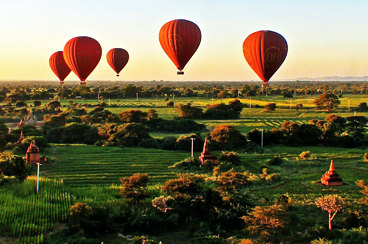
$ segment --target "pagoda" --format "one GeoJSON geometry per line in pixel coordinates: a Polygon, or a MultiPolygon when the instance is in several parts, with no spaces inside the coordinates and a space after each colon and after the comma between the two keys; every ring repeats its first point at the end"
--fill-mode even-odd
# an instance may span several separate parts
{"type": "Polygon", "coordinates": [[[339,186],[343,185],[343,181],[340,177],[336,172],[334,167],[333,160],[331,160],[331,162],[330,169],[323,175],[321,179],[321,183],[324,185],[331,186],[339,186]]]}
{"type": "Polygon", "coordinates": [[[201,154],[199,157],[199,162],[200,160],[201,165],[205,165],[205,161],[210,161],[214,164],[218,164],[218,158],[216,156],[212,156],[210,153],[208,144],[207,139],[206,137],[205,140],[202,153],[201,154]]]}
{"type": "Polygon", "coordinates": [[[32,164],[36,164],[40,163],[40,151],[38,147],[36,145],[34,140],[32,140],[29,147],[28,148],[26,154],[26,162],[32,164]]]}
{"type": "Polygon", "coordinates": [[[19,128],[25,125],[32,125],[36,126],[37,124],[37,118],[33,113],[32,109],[28,112],[28,116],[23,118],[23,120],[22,118],[18,124],[18,126],[19,128]]]}

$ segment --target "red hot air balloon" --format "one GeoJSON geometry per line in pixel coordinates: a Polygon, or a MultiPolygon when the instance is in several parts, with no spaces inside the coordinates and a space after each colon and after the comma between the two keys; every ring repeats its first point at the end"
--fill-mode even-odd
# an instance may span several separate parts
{"type": "Polygon", "coordinates": [[[60,80],[60,84],[64,84],[64,79],[68,76],[71,71],[69,67],[66,63],[63,56],[63,52],[61,51],[57,51],[50,56],[49,60],[49,64],[51,69],[54,73],[59,79],[60,80]]]}
{"type": "Polygon", "coordinates": [[[119,48],[114,48],[110,50],[109,50],[106,56],[106,57],[108,63],[111,67],[117,74],[116,76],[119,76],[120,71],[125,67],[129,59],[129,55],[127,51],[125,49],[119,48]]]}
{"type": "Polygon", "coordinates": [[[261,79],[264,82],[262,86],[266,85],[269,80],[282,64],[286,57],[288,49],[287,43],[283,36],[275,32],[271,31],[259,31],[254,33],[253,33],[246,38],[243,44],[243,53],[246,60],[250,66],[261,79]]]}
{"type": "Polygon", "coordinates": [[[178,74],[184,74],[183,70],[185,66],[191,58],[196,51],[201,41],[201,32],[198,26],[194,23],[190,21],[182,19],[176,19],[178,20],[173,20],[164,24],[160,30],[159,35],[159,40],[162,47],[166,54],[167,54],[179,71],[178,74]]]}
{"type": "Polygon", "coordinates": [[[101,59],[102,51],[100,44],[94,39],[86,36],[80,36],[72,39],[68,41],[64,47],[63,54],[65,61],[69,67],[78,77],[81,81],[80,85],[85,85],[86,83],[85,81],[90,74],[95,68],[101,59]]]}

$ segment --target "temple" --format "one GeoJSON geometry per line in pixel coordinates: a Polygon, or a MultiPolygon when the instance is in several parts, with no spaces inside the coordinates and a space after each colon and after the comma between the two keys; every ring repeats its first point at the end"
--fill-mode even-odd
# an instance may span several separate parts
{"type": "Polygon", "coordinates": [[[331,160],[331,163],[329,171],[328,171],[323,175],[321,179],[321,183],[324,185],[331,186],[339,186],[343,185],[343,181],[340,177],[336,172],[334,167],[333,160],[331,160]]]}
{"type": "Polygon", "coordinates": [[[214,164],[218,164],[218,158],[216,156],[212,156],[210,153],[208,143],[206,137],[205,140],[202,153],[201,152],[201,156],[199,156],[199,160],[201,164],[201,165],[205,165],[206,160],[207,161],[211,161],[214,164]]]}
{"type": "Polygon", "coordinates": [[[37,118],[33,113],[32,109],[28,112],[28,116],[23,118],[23,120],[22,118],[18,124],[18,127],[21,127],[25,125],[37,125],[37,118]]]}
{"type": "Polygon", "coordinates": [[[31,164],[35,164],[40,163],[40,151],[38,147],[36,145],[34,140],[32,140],[29,147],[28,148],[26,154],[26,162],[31,164]]]}

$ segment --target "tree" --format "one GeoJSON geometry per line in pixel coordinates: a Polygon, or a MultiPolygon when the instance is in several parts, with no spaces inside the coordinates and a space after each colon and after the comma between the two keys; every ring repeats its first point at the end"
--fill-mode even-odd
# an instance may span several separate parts
{"type": "Polygon", "coordinates": [[[301,110],[303,108],[303,104],[296,104],[296,109],[298,112],[300,108],[301,110]]]}
{"type": "Polygon", "coordinates": [[[264,105],[265,110],[268,111],[274,111],[275,110],[277,106],[276,107],[276,103],[268,103],[264,105]]]}
{"type": "Polygon", "coordinates": [[[120,190],[120,194],[122,195],[128,200],[138,203],[143,199],[147,197],[148,197],[147,186],[149,175],[147,174],[133,174],[132,176],[128,177],[121,178],[120,181],[122,184],[122,189],[120,190]]]}
{"type": "Polygon", "coordinates": [[[79,232],[80,233],[89,223],[89,218],[92,213],[92,208],[85,203],[76,202],[70,209],[69,220],[69,221],[68,225],[71,230],[74,230],[79,232]]]}
{"type": "Polygon", "coordinates": [[[233,152],[223,151],[221,156],[220,160],[224,162],[228,162],[233,164],[235,165],[239,165],[241,163],[241,159],[239,155],[237,154],[239,153],[233,152]]]}
{"type": "Polygon", "coordinates": [[[356,185],[361,188],[363,189],[361,190],[362,194],[366,197],[362,199],[365,204],[368,205],[368,185],[365,181],[362,180],[356,181],[356,185]]]}
{"type": "Polygon", "coordinates": [[[366,102],[363,102],[358,105],[358,110],[364,112],[362,111],[367,111],[368,110],[368,106],[366,102]]]}
{"type": "Polygon", "coordinates": [[[34,100],[33,105],[34,103],[34,107],[38,107],[41,106],[42,103],[40,103],[42,102],[38,100],[34,100]]]}
{"type": "Polygon", "coordinates": [[[287,226],[288,220],[287,222],[287,217],[285,213],[285,207],[282,205],[277,205],[275,204],[271,206],[258,206],[252,209],[248,216],[243,216],[242,218],[247,226],[246,230],[253,234],[260,234],[262,239],[268,242],[271,238],[271,235],[279,233],[283,229],[287,226]]]}
{"type": "Polygon", "coordinates": [[[144,140],[147,139],[151,138],[146,127],[139,123],[127,123],[114,127],[109,139],[111,141],[124,146],[138,146],[139,143],[144,140]]]}
{"type": "Polygon", "coordinates": [[[1,153],[0,156],[0,175],[13,176],[21,182],[25,180],[27,176],[28,171],[24,160],[22,157],[7,153],[1,153]]]}
{"type": "Polygon", "coordinates": [[[181,118],[199,118],[203,117],[203,113],[201,108],[192,106],[190,105],[192,104],[188,103],[186,104],[180,104],[175,106],[175,110],[179,113],[181,118]]]}
{"type": "Polygon", "coordinates": [[[226,90],[221,90],[217,95],[218,98],[226,98],[228,94],[226,90]]]}
{"type": "Polygon", "coordinates": [[[341,211],[343,209],[344,203],[343,199],[337,195],[326,195],[326,196],[318,198],[317,198],[315,204],[316,202],[317,207],[322,209],[324,211],[328,212],[329,218],[329,230],[333,229],[332,228],[332,224],[331,223],[335,216],[336,216],[337,212],[341,211]]]}
{"type": "Polygon", "coordinates": [[[47,106],[49,109],[50,110],[54,110],[56,108],[61,106],[60,102],[55,100],[54,101],[50,101],[47,106]]]}
{"type": "Polygon", "coordinates": [[[158,114],[156,110],[152,109],[151,109],[147,111],[147,120],[157,119],[158,118],[158,114]]]}
{"type": "Polygon", "coordinates": [[[147,113],[140,110],[126,110],[128,111],[124,111],[118,114],[119,119],[124,123],[133,123],[133,122],[137,123],[141,123],[145,120],[147,119],[147,113]]]}
{"type": "Polygon", "coordinates": [[[22,107],[27,107],[27,103],[24,101],[22,100],[18,100],[20,101],[16,101],[16,105],[15,105],[17,108],[22,107]]]}
{"type": "Polygon", "coordinates": [[[340,102],[337,96],[331,93],[323,93],[325,94],[321,94],[318,99],[317,99],[313,102],[316,106],[316,109],[320,110],[321,109],[325,109],[330,110],[336,108],[337,108],[340,103],[340,102]]]}
{"type": "Polygon", "coordinates": [[[215,127],[213,131],[210,133],[209,138],[211,141],[217,143],[221,149],[225,149],[238,148],[244,147],[247,145],[247,141],[245,136],[240,133],[235,127],[228,125],[220,125],[216,127],[215,127]]]}
{"type": "Polygon", "coordinates": [[[228,103],[228,104],[231,109],[232,110],[237,112],[241,112],[244,107],[244,106],[243,102],[242,104],[240,100],[236,99],[233,100],[228,103]]]}
{"type": "Polygon", "coordinates": [[[240,195],[240,189],[241,189],[249,185],[250,182],[248,172],[241,173],[237,172],[236,173],[234,169],[229,170],[231,171],[221,173],[216,179],[216,182],[217,188],[216,188],[224,198],[224,200],[226,200],[230,198],[237,199],[240,195]]]}

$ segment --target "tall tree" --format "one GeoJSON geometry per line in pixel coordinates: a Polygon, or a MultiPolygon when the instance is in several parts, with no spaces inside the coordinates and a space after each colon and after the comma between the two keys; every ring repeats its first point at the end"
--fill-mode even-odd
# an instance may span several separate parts
{"type": "Polygon", "coordinates": [[[324,211],[328,212],[329,220],[329,228],[331,231],[332,227],[332,221],[338,212],[342,210],[344,205],[344,202],[342,198],[337,195],[326,195],[326,196],[318,198],[317,198],[315,204],[316,202],[317,207],[322,209],[324,211]]]}
{"type": "Polygon", "coordinates": [[[120,181],[122,184],[122,189],[120,190],[120,194],[124,196],[127,200],[137,203],[148,196],[147,187],[149,176],[148,174],[133,174],[132,176],[128,177],[121,178],[120,181]]]}
{"type": "Polygon", "coordinates": [[[340,102],[337,96],[331,93],[323,93],[325,94],[321,94],[318,99],[317,99],[313,102],[316,106],[316,109],[325,109],[330,110],[336,108],[337,108],[340,103],[340,102]]]}

